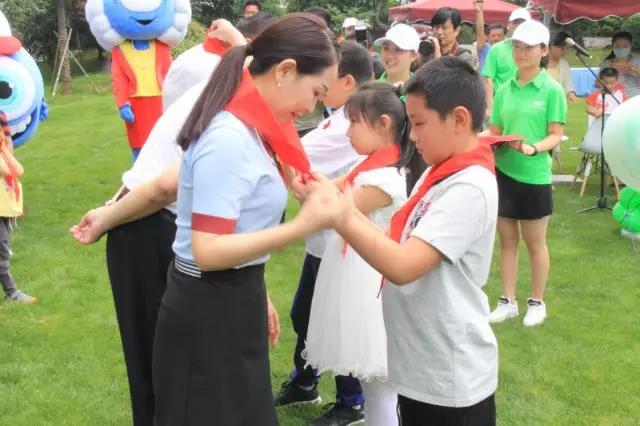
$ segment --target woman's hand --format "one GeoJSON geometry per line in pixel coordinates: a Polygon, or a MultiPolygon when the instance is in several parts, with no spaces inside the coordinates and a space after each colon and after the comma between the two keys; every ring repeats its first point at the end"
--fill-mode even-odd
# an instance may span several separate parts
{"type": "Polygon", "coordinates": [[[301,203],[305,203],[304,202],[309,195],[311,191],[310,186],[305,182],[300,174],[298,174],[291,179],[289,184],[293,194],[301,203]]]}
{"type": "Polygon", "coordinates": [[[108,206],[104,206],[89,211],[82,217],[78,224],[72,226],[69,232],[76,241],[82,244],[90,244],[99,240],[100,238],[108,229],[104,219],[108,206]]]}
{"type": "Polygon", "coordinates": [[[276,347],[279,343],[280,329],[280,324],[279,317],[278,313],[271,300],[267,295],[268,324],[268,332],[269,342],[272,347],[276,347]]]}
{"type": "Polygon", "coordinates": [[[343,194],[336,185],[325,177],[319,174],[314,174],[315,181],[310,181],[307,185],[310,191],[309,195],[304,203],[300,212],[294,220],[306,227],[309,233],[315,232],[322,229],[329,228],[334,228],[348,213],[349,206],[343,194]]]}

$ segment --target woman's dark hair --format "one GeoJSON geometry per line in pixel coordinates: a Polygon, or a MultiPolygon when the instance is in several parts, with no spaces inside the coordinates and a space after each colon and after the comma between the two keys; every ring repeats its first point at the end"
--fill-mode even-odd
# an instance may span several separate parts
{"type": "Polygon", "coordinates": [[[333,24],[332,15],[331,11],[323,7],[319,6],[311,6],[304,10],[305,13],[309,13],[314,14],[320,17],[325,21],[328,28],[331,28],[333,24]]]}
{"type": "Polygon", "coordinates": [[[566,39],[570,37],[568,33],[564,32],[560,32],[556,33],[552,39],[551,38],[550,46],[563,47],[565,43],[566,39]]]}
{"type": "Polygon", "coordinates": [[[361,85],[357,92],[350,97],[345,106],[345,113],[350,120],[357,121],[364,120],[368,123],[374,123],[379,120],[382,115],[386,115],[390,117],[392,124],[391,130],[393,134],[394,143],[398,144],[400,149],[400,160],[394,165],[398,168],[408,167],[410,175],[414,174],[410,168],[415,152],[415,144],[409,140],[410,126],[404,102],[401,98],[405,95],[401,85],[394,87],[387,83],[376,81],[371,81],[361,85]]]}
{"type": "Polygon", "coordinates": [[[613,50],[613,43],[619,39],[625,39],[632,43],[633,41],[631,33],[630,33],[626,31],[621,31],[616,33],[615,33],[612,38],[612,49],[610,53],[605,59],[606,60],[611,60],[615,58],[615,54],[613,50]]]}
{"type": "Polygon", "coordinates": [[[320,73],[324,69],[337,63],[339,53],[326,31],[326,26],[323,20],[314,15],[303,13],[294,13],[277,20],[262,31],[249,45],[232,47],[222,59],[212,75],[188,117],[177,138],[178,144],[185,150],[204,133],[212,120],[228,103],[239,87],[243,72],[244,61],[247,56],[253,55],[253,59],[248,68],[250,75],[257,76],[265,74],[274,66],[287,59],[292,59],[296,61],[298,73],[302,75],[312,75],[320,73]]]}
{"type": "Polygon", "coordinates": [[[436,26],[445,24],[449,20],[450,20],[455,30],[460,26],[461,22],[461,18],[460,11],[457,9],[449,7],[442,7],[435,12],[431,20],[431,25],[435,27],[436,26]]]}

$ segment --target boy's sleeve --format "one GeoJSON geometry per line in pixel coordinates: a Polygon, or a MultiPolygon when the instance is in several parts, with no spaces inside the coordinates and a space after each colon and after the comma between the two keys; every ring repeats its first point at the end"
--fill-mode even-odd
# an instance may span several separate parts
{"type": "Polygon", "coordinates": [[[547,104],[547,123],[566,123],[567,109],[567,99],[563,88],[559,84],[555,84],[549,93],[549,98],[547,104]]]}
{"type": "Polygon", "coordinates": [[[597,99],[600,93],[600,91],[595,91],[588,96],[590,97],[587,97],[586,102],[588,105],[595,106],[597,105],[597,99]]]}
{"type": "Polygon", "coordinates": [[[437,249],[450,263],[455,264],[481,235],[486,227],[487,220],[486,216],[488,211],[486,198],[480,188],[469,183],[457,183],[450,186],[442,196],[436,199],[411,233],[411,237],[415,237],[420,239],[437,249]]]}
{"type": "Polygon", "coordinates": [[[190,165],[193,177],[192,222],[192,230],[217,234],[229,234],[234,232],[236,224],[244,205],[255,189],[255,173],[251,169],[251,160],[247,154],[247,138],[233,130],[223,128],[210,131],[208,135],[197,142],[189,159],[189,165],[183,163],[183,167],[190,165]]]}

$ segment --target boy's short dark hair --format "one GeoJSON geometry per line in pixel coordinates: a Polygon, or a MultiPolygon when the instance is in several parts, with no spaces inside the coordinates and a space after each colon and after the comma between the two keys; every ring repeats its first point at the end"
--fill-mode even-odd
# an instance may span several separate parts
{"type": "Polygon", "coordinates": [[[446,7],[442,7],[435,12],[432,18],[431,23],[432,26],[436,26],[445,24],[449,20],[450,20],[455,30],[460,26],[461,22],[461,16],[459,10],[454,8],[446,7]]]}
{"type": "Polygon", "coordinates": [[[338,73],[340,77],[351,75],[359,85],[372,79],[373,73],[373,60],[370,53],[364,47],[357,43],[352,41],[344,41],[339,45],[340,56],[340,60],[338,69],[338,73]]]}
{"type": "Polygon", "coordinates": [[[443,56],[428,63],[420,68],[416,72],[404,86],[408,95],[424,95],[426,107],[437,111],[442,120],[457,107],[461,106],[469,110],[472,118],[472,130],[476,132],[481,131],[486,107],[485,88],[477,72],[466,62],[456,57],[443,56]]]}
{"type": "Polygon", "coordinates": [[[257,14],[246,18],[242,18],[237,22],[235,26],[237,30],[243,34],[243,36],[252,39],[256,38],[264,29],[276,20],[273,16],[266,12],[261,12],[257,14]]]}
{"type": "Polygon", "coordinates": [[[495,23],[488,26],[486,32],[487,36],[492,30],[498,29],[502,30],[505,35],[507,34],[507,30],[505,26],[503,24],[495,23]]]}
{"type": "Polygon", "coordinates": [[[244,3],[243,7],[243,11],[248,6],[256,6],[260,12],[261,10],[262,12],[262,5],[260,1],[261,0],[246,0],[244,3]]]}
{"type": "Polygon", "coordinates": [[[323,7],[317,6],[311,6],[304,10],[304,12],[314,14],[322,18],[326,23],[328,28],[332,28],[332,12],[327,9],[323,7]]]}
{"type": "Polygon", "coordinates": [[[606,67],[602,69],[601,69],[599,73],[599,77],[600,79],[610,77],[615,77],[616,79],[619,77],[619,73],[617,69],[610,67],[606,67]]]}

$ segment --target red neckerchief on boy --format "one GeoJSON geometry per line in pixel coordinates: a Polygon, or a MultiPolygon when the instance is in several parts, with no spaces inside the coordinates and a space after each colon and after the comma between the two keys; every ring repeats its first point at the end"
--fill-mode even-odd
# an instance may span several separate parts
{"type": "MultiPolygon", "coordinates": [[[[423,182],[420,186],[404,205],[404,206],[393,215],[389,230],[389,237],[393,240],[399,243],[401,239],[402,233],[409,218],[414,209],[432,187],[449,177],[471,166],[478,165],[484,167],[495,174],[495,162],[490,144],[480,137],[478,146],[473,150],[454,156],[443,162],[432,166],[423,182]]],[[[383,277],[380,290],[384,284],[385,280],[383,277]]]]}
{"type": "MultiPolygon", "coordinates": [[[[14,192],[16,196],[16,200],[20,200],[20,188],[18,180],[16,176],[9,174],[4,177],[5,182],[10,189],[14,192]]],[[[8,121],[4,112],[0,111],[0,123],[2,127],[2,131],[6,137],[11,137],[10,129],[8,123],[8,121]]]]}
{"type": "MultiPolygon", "coordinates": [[[[400,150],[397,144],[393,144],[378,150],[370,155],[353,169],[346,177],[342,186],[352,185],[355,179],[360,173],[380,168],[389,167],[397,164],[400,158],[400,150]]],[[[348,249],[348,243],[343,241],[342,255],[345,257],[348,249]]]]}
{"type": "MultiPolygon", "coordinates": [[[[268,151],[273,151],[276,163],[281,162],[286,164],[301,172],[303,176],[310,177],[310,164],[302,145],[292,117],[285,123],[278,123],[271,110],[258,91],[249,72],[245,68],[242,75],[241,83],[236,92],[224,109],[232,114],[245,124],[255,128],[268,146],[268,151]]],[[[203,46],[206,51],[223,56],[230,47],[219,39],[207,36],[203,46]]]]}

